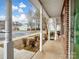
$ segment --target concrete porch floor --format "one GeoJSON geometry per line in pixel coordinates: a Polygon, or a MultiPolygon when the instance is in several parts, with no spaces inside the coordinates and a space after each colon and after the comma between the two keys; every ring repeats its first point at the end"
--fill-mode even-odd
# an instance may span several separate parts
{"type": "Polygon", "coordinates": [[[65,51],[63,45],[63,44],[60,39],[55,41],[53,40],[51,40],[47,41],[43,47],[43,51],[42,52],[38,51],[34,56],[32,59],[66,59],[65,51]]]}

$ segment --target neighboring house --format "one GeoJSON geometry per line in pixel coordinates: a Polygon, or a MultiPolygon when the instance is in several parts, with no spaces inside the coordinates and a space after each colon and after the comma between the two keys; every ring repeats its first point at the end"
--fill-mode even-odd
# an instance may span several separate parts
{"type": "MultiPolygon", "coordinates": [[[[13,22],[12,25],[12,30],[17,30],[21,25],[22,27],[22,24],[18,22],[13,22]]],[[[4,30],[5,28],[5,21],[4,20],[0,20],[0,30],[4,30]]]]}
{"type": "Polygon", "coordinates": [[[19,30],[27,30],[28,26],[27,25],[23,25],[19,27],[19,30]]]}
{"type": "Polygon", "coordinates": [[[0,21],[0,30],[5,29],[5,21],[1,20],[0,21]]]}
{"type": "Polygon", "coordinates": [[[13,32],[14,31],[19,30],[19,27],[23,25],[22,24],[18,22],[13,22],[12,27],[13,32]]]}

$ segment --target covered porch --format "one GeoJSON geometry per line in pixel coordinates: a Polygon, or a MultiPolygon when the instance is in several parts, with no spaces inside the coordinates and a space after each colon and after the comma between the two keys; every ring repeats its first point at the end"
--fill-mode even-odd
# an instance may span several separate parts
{"type": "Polygon", "coordinates": [[[48,28],[47,26],[48,32],[48,40],[43,47],[42,42],[42,24],[41,23],[40,31],[41,31],[40,34],[41,34],[40,37],[41,35],[40,40],[40,51],[36,53],[32,59],[37,59],[41,58],[42,59],[47,59],[45,58],[50,59],[48,58],[54,59],[52,58],[57,59],[70,59],[70,22],[71,16],[70,18],[71,10],[70,12],[71,6],[70,8],[71,4],[71,1],[69,0],[49,0],[51,1],[47,0],[30,0],[36,8],[38,8],[39,11],[40,9],[40,22],[43,23],[41,22],[44,20],[48,21],[47,22],[47,24],[48,28]],[[51,39],[52,39],[52,34],[51,36],[52,31],[51,28],[54,28],[54,34],[55,34],[53,42],[51,39]],[[57,32],[59,28],[58,29],[58,24],[60,28],[59,32],[60,30],[60,35],[58,38],[58,33],[57,32]],[[43,19],[42,20],[43,16],[47,19],[43,19]],[[56,52],[56,53],[53,52],[57,51],[56,52]],[[50,25],[53,24],[52,26],[50,25]]]}
{"type": "Polygon", "coordinates": [[[53,40],[55,41],[48,40],[43,46],[42,52],[38,51],[33,57],[32,59],[50,59],[48,58],[53,59],[67,59],[66,56],[65,52],[63,46],[64,48],[63,42],[59,40],[62,40],[60,39],[58,40],[53,40]]]}
{"type": "MultiPolygon", "coordinates": [[[[40,18],[39,16],[40,20],[40,42],[39,51],[33,55],[30,59],[70,59],[70,22],[71,16],[70,18],[71,14],[70,16],[71,12],[70,11],[71,7],[68,6],[71,6],[71,0],[30,0],[31,3],[38,9],[40,13],[40,18]],[[47,22],[46,23],[46,31],[47,37],[48,39],[44,45],[43,44],[43,21],[47,22]],[[52,36],[51,33],[54,32],[54,37],[53,37],[52,36]],[[57,32],[58,30],[60,33],[59,35],[57,32]],[[52,41],[52,37],[53,38],[53,39],[52,41]]],[[[3,54],[5,55],[4,59],[11,59],[15,58],[13,56],[13,49],[12,45],[13,45],[11,38],[12,40],[11,34],[12,32],[10,26],[11,28],[11,21],[12,23],[11,18],[12,20],[11,15],[11,11],[12,13],[11,7],[12,3],[11,5],[11,0],[8,0],[7,3],[7,15],[8,13],[7,18],[6,25],[7,23],[6,28],[6,35],[7,39],[5,39],[4,48],[5,53],[3,54]]]]}

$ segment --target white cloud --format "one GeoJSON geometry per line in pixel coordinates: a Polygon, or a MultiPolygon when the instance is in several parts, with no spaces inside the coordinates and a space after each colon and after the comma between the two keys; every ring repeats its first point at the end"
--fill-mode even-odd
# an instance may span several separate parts
{"type": "Polygon", "coordinates": [[[0,20],[5,20],[5,16],[0,16],[0,20]]]}
{"type": "Polygon", "coordinates": [[[36,8],[34,7],[32,7],[33,12],[35,13],[36,12],[36,8]]]}
{"type": "Polygon", "coordinates": [[[12,21],[18,21],[18,17],[16,16],[12,16],[12,21]]]}
{"type": "Polygon", "coordinates": [[[24,13],[23,8],[28,7],[22,2],[18,4],[20,5],[18,6],[12,5],[12,10],[14,11],[18,11],[19,13],[23,13],[23,11],[24,13]]]}
{"type": "Polygon", "coordinates": [[[18,10],[18,7],[13,5],[12,6],[13,11],[18,10]]]}
{"type": "Polygon", "coordinates": [[[26,19],[26,15],[25,14],[21,14],[21,19],[26,19]]]}
{"type": "Polygon", "coordinates": [[[18,11],[19,13],[23,13],[24,12],[22,8],[20,8],[17,6],[12,5],[12,10],[14,11],[18,11]]]}
{"type": "Polygon", "coordinates": [[[19,13],[23,13],[24,12],[22,8],[19,8],[18,11],[19,13]]]}
{"type": "MultiPolygon", "coordinates": [[[[25,14],[21,14],[19,17],[18,15],[16,16],[13,15],[12,17],[12,21],[24,22],[28,22],[28,20],[25,14]]],[[[5,16],[0,16],[0,20],[5,20],[5,16]]]]}
{"type": "Polygon", "coordinates": [[[28,19],[27,19],[25,14],[21,14],[20,16],[12,16],[13,21],[16,21],[24,23],[24,22],[28,22],[28,19]]]}
{"type": "Polygon", "coordinates": [[[24,8],[27,7],[22,1],[19,5],[20,8],[24,8]]]}

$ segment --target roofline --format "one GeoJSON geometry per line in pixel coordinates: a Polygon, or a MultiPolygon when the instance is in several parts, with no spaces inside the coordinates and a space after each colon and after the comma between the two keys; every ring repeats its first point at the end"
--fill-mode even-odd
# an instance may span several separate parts
{"type": "MultiPolygon", "coordinates": [[[[47,17],[48,19],[49,17],[49,16],[47,12],[42,4],[40,0],[36,0],[39,2],[40,6],[42,6],[45,13],[47,17]]],[[[29,0],[35,7],[39,10],[32,1],[33,0],[29,0]]]]}

